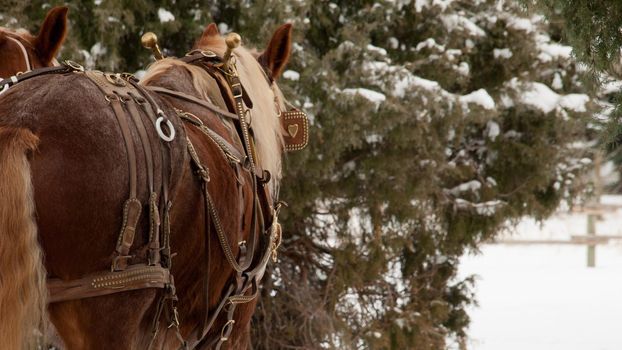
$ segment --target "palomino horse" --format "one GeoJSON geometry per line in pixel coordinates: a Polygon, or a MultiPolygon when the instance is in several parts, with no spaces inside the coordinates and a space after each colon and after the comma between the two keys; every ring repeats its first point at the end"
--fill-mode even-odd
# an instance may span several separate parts
{"type": "Polygon", "coordinates": [[[83,71],[75,64],[40,70],[18,76],[18,82],[3,80],[0,86],[8,87],[0,96],[0,323],[0,346],[8,349],[33,348],[41,344],[47,319],[52,321],[67,349],[169,349],[248,348],[250,320],[254,311],[259,282],[270,257],[275,258],[281,232],[276,220],[282,151],[301,147],[297,134],[307,135],[306,124],[296,124],[297,112],[287,112],[285,101],[275,82],[287,63],[291,48],[291,25],[278,27],[262,55],[256,55],[241,47],[233,50],[235,37],[226,45],[214,24],[208,26],[191,53],[182,59],[162,59],[151,66],[140,86],[132,77],[83,71]]]}
{"type": "Polygon", "coordinates": [[[53,66],[57,64],[55,57],[60,49],[65,38],[67,30],[67,7],[55,7],[50,10],[45,19],[37,36],[33,36],[27,33],[16,33],[0,28],[0,77],[7,77],[12,76],[20,72],[26,72],[36,68],[53,66]]]}

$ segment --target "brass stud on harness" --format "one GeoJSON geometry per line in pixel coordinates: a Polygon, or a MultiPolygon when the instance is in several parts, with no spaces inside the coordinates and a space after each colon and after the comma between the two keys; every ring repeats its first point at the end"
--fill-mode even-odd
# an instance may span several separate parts
{"type": "Polygon", "coordinates": [[[151,50],[156,60],[160,60],[164,58],[164,57],[159,47],[158,43],[158,39],[156,35],[152,32],[146,32],[141,38],[141,42],[142,46],[151,50]]]}
{"type": "Polygon", "coordinates": [[[241,43],[241,36],[238,34],[233,32],[226,35],[225,41],[227,46],[227,49],[223,57],[224,67],[225,71],[229,71],[232,54],[233,49],[239,47],[241,43]]]}

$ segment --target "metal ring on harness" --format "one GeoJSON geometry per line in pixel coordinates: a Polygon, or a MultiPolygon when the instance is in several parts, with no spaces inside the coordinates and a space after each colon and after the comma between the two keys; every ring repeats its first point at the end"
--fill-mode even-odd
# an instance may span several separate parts
{"type": "Polygon", "coordinates": [[[157,114],[160,116],[157,118],[155,126],[158,134],[160,138],[166,142],[171,142],[175,137],[175,130],[172,124],[161,112],[157,114]],[[161,126],[162,122],[166,122],[166,125],[169,130],[170,134],[166,135],[163,131],[161,126]]]}
{"type": "Polygon", "coordinates": [[[207,50],[201,50],[200,53],[203,56],[209,58],[217,57],[217,56],[213,51],[207,50]]]}

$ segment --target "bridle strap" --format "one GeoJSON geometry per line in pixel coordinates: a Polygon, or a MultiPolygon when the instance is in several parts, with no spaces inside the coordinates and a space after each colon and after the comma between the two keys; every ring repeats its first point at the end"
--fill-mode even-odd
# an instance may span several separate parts
{"type": "Polygon", "coordinates": [[[11,40],[17,44],[20,48],[24,57],[24,59],[26,66],[26,71],[24,72],[32,71],[33,69],[30,59],[30,58],[25,47],[22,42],[11,36],[7,36],[8,39],[11,40]]]}

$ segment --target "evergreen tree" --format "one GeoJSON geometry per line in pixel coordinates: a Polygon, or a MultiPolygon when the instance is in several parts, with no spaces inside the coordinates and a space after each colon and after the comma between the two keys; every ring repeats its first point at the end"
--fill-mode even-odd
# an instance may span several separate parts
{"type": "Polygon", "coordinates": [[[579,60],[600,71],[607,71],[611,69],[613,64],[618,64],[620,60],[620,49],[622,45],[622,33],[619,29],[622,25],[622,2],[615,0],[602,0],[598,1],[582,0],[530,0],[524,2],[534,8],[545,11],[546,15],[561,22],[566,38],[574,48],[574,52],[579,60]]]}
{"type": "MultiPolygon", "coordinates": [[[[622,25],[622,2],[614,0],[591,1],[583,0],[564,1],[560,0],[523,0],[533,10],[540,10],[544,12],[551,22],[557,23],[560,30],[560,37],[572,44],[574,55],[590,69],[592,79],[594,84],[600,86],[601,103],[605,111],[601,116],[607,127],[605,131],[601,136],[601,142],[605,144],[608,157],[617,167],[620,173],[622,161],[622,122],[622,94],[620,90],[622,83],[622,59],[621,55],[622,39],[622,33],[619,29],[622,25]]],[[[622,181],[618,180],[610,189],[618,193],[622,191],[622,181]]]]}
{"type": "Polygon", "coordinates": [[[36,32],[47,11],[53,6],[64,5],[69,6],[70,34],[61,55],[64,59],[71,59],[82,63],[89,68],[116,71],[122,70],[132,72],[144,68],[151,62],[150,53],[140,45],[140,38],[144,32],[151,31],[156,32],[166,55],[184,55],[203,31],[205,24],[211,20],[212,1],[192,0],[161,1],[133,0],[80,0],[76,1],[42,0],[23,1],[7,0],[0,0],[0,8],[14,20],[2,24],[11,27],[24,27],[36,32]]]}
{"type": "MultiPolygon", "coordinates": [[[[71,3],[71,43],[62,54],[100,68],[133,71],[146,67],[149,54],[137,43],[143,31],[154,30],[161,38],[162,46],[170,55],[183,55],[211,19],[224,31],[236,30],[246,42],[262,47],[274,28],[285,21],[293,22],[296,33],[292,62],[279,82],[293,103],[305,109],[311,117],[311,143],[305,151],[287,156],[282,198],[290,204],[283,216],[284,238],[278,261],[266,275],[253,328],[256,349],[441,349],[465,338],[469,320],[465,308],[474,302],[472,278],[460,279],[456,274],[460,257],[496,235],[504,225],[523,216],[547,217],[562,200],[573,200],[581,186],[580,175],[590,163],[589,142],[595,137],[590,117],[600,109],[588,85],[581,83],[582,70],[570,56],[570,48],[559,43],[558,31],[540,16],[523,13],[517,3],[493,0],[459,2],[450,0],[306,1],[249,0],[219,1],[177,1],[172,6],[163,1],[103,1],[71,3]]],[[[26,19],[39,20],[48,7],[38,0],[12,7],[9,14],[33,28],[26,19]]]]}

